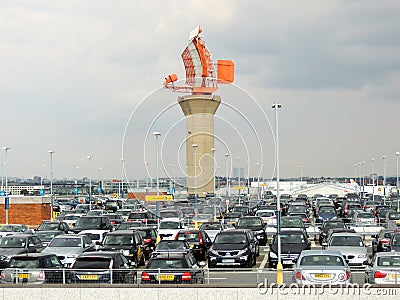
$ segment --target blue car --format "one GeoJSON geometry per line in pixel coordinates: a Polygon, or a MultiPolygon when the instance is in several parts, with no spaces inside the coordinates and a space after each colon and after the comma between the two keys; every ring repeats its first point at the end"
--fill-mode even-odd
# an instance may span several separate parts
{"type": "Polygon", "coordinates": [[[327,220],[337,219],[337,213],[334,207],[335,206],[322,206],[317,210],[318,220],[321,224],[322,223],[327,220]]]}

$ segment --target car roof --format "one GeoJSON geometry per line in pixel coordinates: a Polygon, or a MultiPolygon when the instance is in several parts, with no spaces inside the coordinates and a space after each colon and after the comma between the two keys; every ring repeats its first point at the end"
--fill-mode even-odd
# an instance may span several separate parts
{"type": "Polygon", "coordinates": [[[92,251],[90,252],[85,252],[79,255],[78,258],[85,257],[113,257],[120,252],[112,251],[92,251]]]}
{"type": "Polygon", "coordinates": [[[400,256],[400,252],[376,252],[376,257],[380,257],[393,256],[400,256]]]}
{"type": "Polygon", "coordinates": [[[32,253],[27,253],[23,254],[13,255],[12,258],[16,258],[27,257],[38,258],[43,257],[56,256],[55,254],[51,253],[40,253],[34,252],[32,253]]]}
{"type": "Polygon", "coordinates": [[[332,237],[339,236],[354,236],[361,237],[361,235],[357,233],[353,232],[336,232],[332,234],[332,237]]]}
{"type": "Polygon", "coordinates": [[[168,222],[166,221],[175,222],[179,222],[183,219],[180,218],[173,217],[169,218],[164,218],[159,221],[162,222],[168,222]]]}
{"type": "Polygon", "coordinates": [[[137,227],[134,227],[134,229],[121,230],[111,231],[113,232],[108,232],[107,235],[132,235],[136,230],[137,232],[137,227]]]}

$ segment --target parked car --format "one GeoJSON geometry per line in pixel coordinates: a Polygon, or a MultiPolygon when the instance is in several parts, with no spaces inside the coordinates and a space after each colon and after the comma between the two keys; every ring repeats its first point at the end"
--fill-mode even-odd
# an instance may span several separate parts
{"type": "Polygon", "coordinates": [[[257,251],[256,246],[257,241],[252,235],[252,230],[228,230],[218,233],[211,247],[208,252],[208,268],[235,266],[241,266],[251,268],[256,262],[257,251]]]}
{"type": "Polygon", "coordinates": [[[55,254],[36,253],[27,253],[25,254],[15,255],[10,260],[9,267],[2,271],[0,277],[1,283],[33,283],[37,284],[44,283],[62,283],[63,279],[62,264],[55,254]]]}
{"type": "Polygon", "coordinates": [[[157,245],[153,253],[164,252],[183,252],[187,253],[192,251],[192,250],[189,244],[186,240],[161,240],[157,245]]]}
{"type": "Polygon", "coordinates": [[[368,252],[362,238],[359,234],[355,233],[341,232],[341,233],[333,233],[327,243],[323,243],[323,247],[329,250],[334,250],[341,251],[347,262],[350,267],[362,267],[368,264],[368,252]]]}
{"type": "Polygon", "coordinates": [[[28,226],[21,224],[8,224],[6,225],[1,225],[0,228],[0,237],[6,236],[8,235],[24,233],[29,234],[33,233],[33,230],[28,227],[28,226]]]}
{"type": "Polygon", "coordinates": [[[75,225],[71,230],[76,234],[84,230],[106,230],[110,231],[114,228],[111,224],[110,219],[106,216],[82,216],[76,221],[75,225]]]}
{"type": "Polygon", "coordinates": [[[264,229],[265,227],[263,220],[261,217],[253,216],[246,216],[239,218],[239,219],[235,227],[238,229],[248,229],[252,230],[254,235],[262,246],[265,246],[267,243],[267,235],[264,229]]]}
{"type": "Polygon", "coordinates": [[[115,229],[116,230],[123,230],[132,229],[136,227],[145,227],[146,225],[141,221],[132,221],[130,222],[123,222],[118,225],[115,229]]]}
{"type": "Polygon", "coordinates": [[[356,212],[353,216],[351,222],[354,226],[376,226],[377,224],[377,219],[373,212],[363,212],[359,211],[361,212],[356,212]]]}
{"type": "Polygon", "coordinates": [[[44,247],[42,242],[36,235],[28,234],[14,234],[16,235],[11,235],[0,238],[0,268],[4,268],[7,267],[10,260],[12,256],[25,253],[40,252],[42,251],[44,247]]]}
{"type": "Polygon", "coordinates": [[[395,230],[383,228],[378,232],[380,233],[370,236],[373,238],[372,243],[372,251],[374,255],[377,252],[387,252],[388,250],[388,246],[390,242],[391,237],[395,230]]]}
{"type": "Polygon", "coordinates": [[[303,250],[298,258],[292,274],[293,282],[297,284],[349,284],[351,281],[351,273],[350,268],[343,257],[342,253],[338,251],[303,250]]]}
{"type": "Polygon", "coordinates": [[[140,265],[145,265],[145,255],[144,244],[142,236],[139,231],[131,230],[119,230],[117,231],[111,232],[105,235],[100,247],[97,249],[100,251],[117,251],[121,252],[130,263],[136,267],[140,265]]]}
{"type": "Polygon", "coordinates": [[[332,205],[323,205],[319,207],[316,213],[317,213],[316,219],[319,223],[323,223],[324,221],[329,220],[336,219],[337,217],[337,213],[335,207],[332,205]]]}
{"type": "Polygon", "coordinates": [[[263,209],[261,210],[257,210],[255,214],[255,216],[261,217],[264,220],[262,221],[268,225],[266,226],[272,226],[276,225],[277,219],[275,210],[269,209],[263,209]]]}
{"type": "Polygon", "coordinates": [[[189,244],[193,251],[193,253],[196,259],[200,261],[204,261],[207,259],[207,255],[208,251],[212,244],[211,240],[205,231],[199,230],[180,230],[177,234],[175,238],[177,240],[186,240],[189,244]]]}
{"type": "Polygon", "coordinates": [[[70,229],[68,224],[66,222],[60,221],[42,221],[42,223],[36,228],[35,232],[40,231],[47,231],[56,230],[64,232],[66,234],[68,233],[70,229]]]}
{"type": "Polygon", "coordinates": [[[158,235],[161,240],[167,239],[172,240],[174,239],[176,235],[180,230],[185,228],[184,224],[183,219],[179,218],[164,218],[159,222],[158,235]]]}
{"type": "MultiPolygon", "coordinates": [[[[300,254],[304,250],[311,250],[311,243],[308,238],[307,234],[302,230],[286,230],[282,229],[280,233],[281,247],[281,258],[283,267],[288,266],[293,266],[297,260],[300,254]]],[[[276,268],[278,261],[278,235],[275,235],[272,241],[269,246],[270,250],[268,256],[268,264],[270,268],[276,268]]]]}
{"type": "Polygon", "coordinates": [[[225,227],[221,222],[217,221],[213,221],[211,222],[205,222],[200,226],[199,230],[201,230],[205,231],[211,240],[213,242],[217,234],[225,229],[225,227]]]}
{"type": "Polygon", "coordinates": [[[391,237],[390,242],[387,246],[388,253],[389,252],[391,251],[396,252],[400,252],[400,233],[393,233],[391,237]]]}
{"type": "Polygon", "coordinates": [[[396,252],[377,252],[373,257],[370,264],[366,267],[366,282],[373,284],[400,284],[400,253],[396,252]]]}
{"type": "Polygon", "coordinates": [[[345,223],[341,220],[327,220],[323,222],[322,226],[318,227],[320,231],[319,238],[319,244],[322,245],[326,238],[328,233],[328,230],[332,228],[337,228],[341,229],[346,228],[346,227],[345,223]]]}
{"type": "Polygon", "coordinates": [[[62,220],[67,223],[70,228],[74,227],[76,223],[84,214],[70,213],[65,215],[62,220]]]}
{"type": "Polygon", "coordinates": [[[120,252],[112,251],[104,251],[100,252],[91,252],[83,253],[76,258],[69,271],[69,283],[127,283],[131,284],[136,283],[137,271],[133,269],[127,259],[120,252]]]}
{"type": "Polygon", "coordinates": [[[157,234],[156,230],[152,227],[138,227],[134,229],[139,232],[141,234],[144,241],[144,247],[145,257],[147,261],[154,250],[156,246],[157,234]]]}
{"type": "Polygon", "coordinates": [[[148,211],[144,211],[136,212],[138,211],[135,212],[131,212],[129,215],[127,220],[128,222],[133,221],[142,221],[144,224],[149,225],[157,225],[158,221],[158,217],[148,211]]]}
{"type": "Polygon", "coordinates": [[[51,240],[56,236],[64,233],[63,231],[55,230],[51,230],[47,231],[37,231],[35,234],[41,241],[43,245],[44,248],[47,247],[51,240]]]}
{"type": "Polygon", "coordinates": [[[59,235],[55,237],[43,251],[43,253],[48,253],[57,255],[57,256],[63,264],[65,266],[70,266],[77,257],[84,252],[95,251],[95,245],[87,235],[59,235]]]}

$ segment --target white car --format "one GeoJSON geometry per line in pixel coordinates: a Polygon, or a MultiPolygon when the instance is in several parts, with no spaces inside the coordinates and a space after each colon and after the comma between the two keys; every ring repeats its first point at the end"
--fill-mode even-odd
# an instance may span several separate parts
{"type": "Polygon", "coordinates": [[[183,219],[177,218],[163,218],[159,223],[158,235],[161,240],[173,240],[177,234],[180,230],[185,228],[184,224],[183,219]]]}
{"type": "Polygon", "coordinates": [[[94,242],[95,244],[95,248],[96,250],[99,248],[102,241],[105,235],[105,234],[111,232],[108,230],[84,230],[79,233],[82,234],[89,236],[93,243],[94,242]]]}
{"type": "Polygon", "coordinates": [[[400,284],[400,253],[396,252],[378,252],[372,259],[370,265],[367,266],[366,271],[366,282],[373,284],[400,284]]]}
{"type": "Polygon", "coordinates": [[[277,217],[275,211],[271,209],[272,210],[269,210],[265,209],[256,211],[255,216],[261,217],[262,218],[264,223],[268,226],[275,226],[277,223],[277,217]]]}
{"type": "Polygon", "coordinates": [[[208,235],[212,242],[214,241],[215,237],[217,234],[225,229],[225,227],[221,222],[217,221],[213,222],[204,222],[199,228],[200,230],[204,230],[208,235]]]}

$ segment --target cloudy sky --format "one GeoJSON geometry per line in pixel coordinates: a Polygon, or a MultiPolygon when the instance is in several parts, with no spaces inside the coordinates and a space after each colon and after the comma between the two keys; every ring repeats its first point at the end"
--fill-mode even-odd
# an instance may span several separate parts
{"type": "Polygon", "coordinates": [[[235,63],[235,85],[221,87],[217,94],[221,95],[223,103],[217,113],[215,125],[218,173],[225,174],[226,167],[225,153],[230,152],[231,165],[249,169],[250,176],[255,176],[263,164],[262,176],[272,176],[274,163],[274,141],[271,131],[275,118],[271,106],[275,101],[283,104],[279,114],[279,141],[282,178],[300,176],[301,167],[304,176],[354,176],[355,163],[365,161],[365,175],[371,172],[373,157],[376,173],[383,174],[383,154],[389,176],[396,173],[396,151],[400,151],[398,139],[400,104],[400,4],[398,0],[286,1],[101,1],[48,0],[22,1],[0,1],[0,63],[1,145],[13,148],[8,153],[8,176],[30,177],[49,174],[49,150],[54,150],[54,174],[56,178],[90,176],[112,178],[121,178],[121,160],[123,156],[128,177],[155,177],[155,141],[152,131],[161,131],[163,169],[171,176],[181,176],[185,157],[181,147],[185,129],[183,115],[176,103],[179,94],[161,89],[163,78],[171,72],[184,79],[184,70],[180,55],[187,43],[190,30],[199,24],[203,29],[203,36],[214,59],[232,59],[235,63]],[[93,155],[91,166],[87,157],[93,155]]]}

